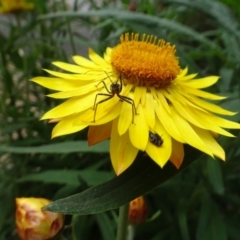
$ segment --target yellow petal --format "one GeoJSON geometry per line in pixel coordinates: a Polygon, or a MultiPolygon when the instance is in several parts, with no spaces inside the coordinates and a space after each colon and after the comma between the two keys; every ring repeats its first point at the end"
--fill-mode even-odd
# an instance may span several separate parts
{"type": "Polygon", "coordinates": [[[121,136],[118,133],[117,127],[118,123],[118,119],[115,119],[113,123],[111,135],[110,146],[110,154],[112,163],[114,170],[117,175],[121,174],[124,171],[132,164],[138,152],[138,149],[133,146],[129,138],[128,132],[127,132],[121,136]]]}
{"type": "Polygon", "coordinates": [[[69,80],[77,80],[82,79],[80,78],[84,75],[78,74],[66,73],[58,72],[50,70],[45,69],[43,70],[49,73],[49,74],[54,76],[57,77],[69,80]]]}
{"type": "Polygon", "coordinates": [[[133,146],[140,150],[145,151],[148,141],[149,129],[143,113],[142,105],[140,104],[137,109],[137,113],[134,118],[134,123],[131,124],[129,129],[129,133],[131,141],[133,146]]]}
{"type": "Polygon", "coordinates": [[[152,94],[147,93],[146,96],[146,101],[144,106],[143,107],[143,113],[145,117],[147,123],[149,127],[153,129],[155,125],[155,115],[154,106],[153,102],[155,101],[153,98],[152,94]]]}
{"type": "Polygon", "coordinates": [[[188,86],[184,86],[184,91],[182,91],[182,95],[183,94],[188,97],[190,93],[191,94],[192,94],[196,96],[212,100],[220,100],[225,99],[228,97],[216,95],[211,93],[208,93],[208,92],[197,89],[186,87],[188,86]]]}
{"type": "MultiPolygon", "coordinates": [[[[199,120],[203,126],[203,127],[200,126],[200,128],[206,129],[214,132],[223,135],[230,137],[234,137],[235,136],[225,130],[219,127],[216,123],[217,122],[211,121],[211,119],[207,113],[195,110],[196,109],[191,109],[187,107],[186,106],[186,110],[190,113],[192,117],[199,120]]],[[[199,126],[190,121],[192,123],[198,127],[199,127],[199,126]]],[[[187,117],[186,119],[188,119],[187,117]]]]}
{"type": "Polygon", "coordinates": [[[193,102],[196,105],[200,106],[200,107],[209,111],[212,112],[223,115],[227,115],[231,116],[237,113],[230,111],[229,111],[215,104],[214,104],[207,102],[206,101],[196,97],[192,96],[188,98],[190,99],[189,100],[193,102]]]}
{"type": "Polygon", "coordinates": [[[85,67],[83,68],[96,69],[94,68],[98,69],[101,68],[96,65],[96,64],[89,60],[81,56],[74,56],[72,57],[74,62],[80,66],[85,67]]]}
{"type": "MultiPolygon", "coordinates": [[[[203,124],[202,126],[202,121],[198,118],[194,118],[194,113],[193,115],[191,111],[190,114],[187,110],[187,106],[182,106],[182,105],[179,101],[172,96],[170,94],[168,97],[172,104],[172,105],[174,108],[178,113],[180,115],[188,121],[201,128],[204,128],[203,124]]],[[[191,109],[190,107],[189,109],[191,109]]]]}
{"type": "Polygon", "coordinates": [[[185,142],[194,147],[208,154],[213,157],[213,155],[211,151],[210,151],[208,147],[204,142],[198,135],[194,130],[190,124],[176,112],[174,108],[172,108],[172,115],[171,115],[175,124],[179,130],[185,141],[185,142]]]}
{"type": "Polygon", "coordinates": [[[207,114],[204,112],[191,108],[187,106],[183,106],[175,99],[173,99],[169,98],[173,101],[171,101],[175,109],[178,113],[180,115],[189,122],[198,127],[216,132],[217,133],[230,137],[233,137],[233,135],[225,130],[219,127],[216,123],[208,121],[208,118],[205,117],[207,114]]]}
{"type": "Polygon", "coordinates": [[[146,92],[146,88],[144,87],[136,87],[134,91],[134,98],[135,106],[137,107],[139,103],[141,98],[142,98],[143,94],[147,93],[146,92]]]}
{"type": "Polygon", "coordinates": [[[53,118],[55,119],[51,119],[47,122],[50,123],[54,123],[58,122],[63,118],[53,118]]]}
{"type": "Polygon", "coordinates": [[[61,120],[53,129],[52,134],[52,138],[57,137],[63,135],[74,133],[79,131],[87,127],[89,125],[85,124],[76,126],[72,124],[75,121],[76,117],[75,115],[71,115],[73,116],[66,117],[61,120]]]}
{"type": "Polygon", "coordinates": [[[110,57],[112,53],[112,48],[108,47],[107,46],[105,54],[110,57]]]}
{"type": "Polygon", "coordinates": [[[213,124],[217,125],[221,127],[235,129],[240,129],[240,124],[226,119],[220,117],[212,114],[210,113],[201,112],[198,114],[201,114],[201,118],[203,117],[207,119],[207,120],[213,124]]]}
{"type": "Polygon", "coordinates": [[[156,104],[155,109],[156,114],[160,122],[161,122],[165,129],[168,133],[171,136],[178,141],[184,143],[185,141],[181,134],[180,133],[178,129],[173,121],[172,117],[169,114],[164,107],[160,104],[156,104]]]}
{"type": "Polygon", "coordinates": [[[177,78],[181,78],[185,76],[186,75],[188,71],[188,67],[183,68],[185,69],[181,69],[181,71],[179,75],[177,75],[177,78]]]}
{"type": "Polygon", "coordinates": [[[94,123],[94,116],[95,110],[91,109],[87,110],[84,114],[81,115],[81,118],[75,119],[77,120],[73,123],[76,125],[84,123],[86,123],[90,125],[99,125],[104,124],[111,121],[117,117],[118,116],[119,116],[122,104],[123,103],[119,101],[116,103],[110,103],[106,102],[99,105],[100,111],[97,110],[94,123]]]}
{"type": "Polygon", "coordinates": [[[65,91],[74,90],[75,88],[80,86],[79,82],[76,82],[76,80],[69,80],[57,78],[45,77],[36,77],[30,80],[42,86],[53,90],[60,91],[65,91]]]}
{"type": "Polygon", "coordinates": [[[176,79],[173,81],[176,81],[181,84],[181,81],[187,81],[193,79],[198,75],[196,74],[190,74],[186,76],[184,75],[185,76],[178,75],[176,79]]]}
{"type": "Polygon", "coordinates": [[[67,100],[63,103],[52,109],[46,113],[42,116],[41,120],[47,119],[58,118],[66,117],[66,116],[78,113],[83,111],[89,108],[93,107],[94,103],[94,99],[96,94],[92,93],[91,94],[79,97],[75,97],[67,100]]]}
{"type": "Polygon", "coordinates": [[[95,108],[93,111],[95,115],[95,121],[98,122],[98,120],[102,118],[107,114],[109,114],[110,108],[111,110],[114,106],[119,112],[120,115],[120,109],[118,108],[122,105],[122,101],[121,103],[117,108],[116,104],[120,102],[120,99],[116,95],[109,99],[107,99],[111,96],[104,96],[99,95],[98,99],[97,97],[95,103],[96,103],[95,108]],[[104,102],[101,102],[102,101],[104,102]]]}
{"type": "Polygon", "coordinates": [[[208,76],[208,77],[197,79],[192,80],[187,82],[182,82],[181,84],[188,86],[188,87],[200,89],[208,87],[212,85],[218,81],[219,79],[219,77],[217,76],[208,76]]]}
{"type": "Polygon", "coordinates": [[[160,105],[162,105],[169,114],[171,114],[170,108],[168,103],[167,100],[167,99],[164,95],[165,90],[159,90],[157,91],[156,92],[156,96],[154,98],[158,101],[160,105]]]}
{"type": "Polygon", "coordinates": [[[57,61],[51,63],[56,66],[57,66],[57,67],[65,70],[70,72],[77,73],[82,73],[86,72],[86,69],[82,68],[81,67],[76,65],[63,62],[57,61]]]}
{"type": "Polygon", "coordinates": [[[77,87],[73,90],[60,92],[51,94],[48,94],[47,96],[52,98],[61,99],[70,98],[79,96],[84,95],[87,93],[89,93],[95,91],[95,95],[96,93],[97,95],[96,90],[100,91],[98,90],[95,84],[91,83],[92,84],[84,85],[86,86],[77,87]]]}
{"type": "Polygon", "coordinates": [[[123,102],[120,115],[119,117],[118,126],[118,132],[120,136],[125,133],[128,129],[130,125],[134,120],[135,111],[135,109],[133,113],[133,106],[129,103],[127,102],[123,102]]]}
{"type": "Polygon", "coordinates": [[[88,130],[88,145],[91,146],[101,142],[109,138],[110,138],[112,126],[112,122],[108,122],[108,123],[102,125],[90,126],[88,130]]]}
{"type": "Polygon", "coordinates": [[[110,66],[108,65],[110,64],[106,63],[106,61],[95,52],[90,48],[89,49],[89,58],[97,65],[101,66],[101,68],[108,67],[110,66]]]}
{"type": "Polygon", "coordinates": [[[162,91],[163,95],[167,98],[166,99],[170,100],[170,97],[173,97],[178,100],[177,101],[182,103],[183,104],[188,106],[188,105],[194,108],[204,111],[204,109],[196,105],[194,101],[191,100],[192,95],[189,95],[189,99],[182,93],[186,91],[179,91],[181,90],[174,87],[171,88],[170,87],[167,91],[165,90],[162,91]]]}
{"type": "MultiPolygon", "coordinates": [[[[118,130],[120,135],[121,135],[126,132],[131,122],[132,123],[134,121],[134,117],[136,113],[136,106],[135,102],[132,104],[123,100],[121,100],[123,103],[120,115],[118,126],[118,130]]],[[[133,99],[132,95],[134,95],[129,91],[131,91],[132,85],[130,85],[128,84],[125,88],[124,86],[121,95],[131,99],[133,99]]]]}
{"type": "MultiPolygon", "coordinates": [[[[133,87],[133,85],[132,84],[128,84],[125,86],[123,86],[123,91],[122,89],[121,95],[128,97],[132,99],[133,99],[133,93],[132,95],[131,91],[133,87]]],[[[135,105],[137,108],[136,102],[135,105]]]]}
{"type": "Polygon", "coordinates": [[[91,81],[95,83],[96,85],[99,84],[104,81],[106,84],[107,85],[112,82],[111,81],[112,77],[113,79],[113,75],[112,75],[106,71],[95,69],[91,69],[93,70],[87,70],[82,74],[76,75],[76,77],[79,83],[83,84],[88,84],[87,80],[88,81],[91,81]],[[110,77],[110,75],[111,76],[111,80],[110,77]]]}
{"type": "Polygon", "coordinates": [[[158,120],[156,123],[156,125],[154,131],[163,139],[163,143],[161,146],[157,146],[152,143],[149,140],[146,149],[147,154],[161,167],[163,167],[169,159],[170,156],[172,151],[172,143],[170,135],[167,133],[162,125],[158,120]]]}
{"type": "Polygon", "coordinates": [[[179,142],[172,138],[172,152],[170,157],[170,161],[174,164],[177,169],[179,169],[183,161],[184,157],[184,149],[183,144],[179,142]]]}
{"type": "Polygon", "coordinates": [[[110,66],[111,62],[111,58],[112,48],[107,48],[106,51],[103,56],[104,59],[110,66]]]}
{"type": "Polygon", "coordinates": [[[222,148],[208,131],[198,128],[194,126],[191,126],[198,135],[204,142],[208,147],[211,150],[212,154],[218,157],[223,160],[225,160],[225,153],[223,149],[222,148]]]}

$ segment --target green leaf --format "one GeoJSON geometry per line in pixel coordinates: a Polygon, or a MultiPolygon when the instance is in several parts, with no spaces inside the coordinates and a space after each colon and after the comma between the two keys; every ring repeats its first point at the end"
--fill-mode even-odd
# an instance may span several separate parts
{"type": "Polygon", "coordinates": [[[217,160],[212,159],[208,158],[207,165],[208,174],[210,182],[213,188],[216,193],[222,195],[224,192],[224,186],[223,181],[222,174],[219,161],[217,160]]]}
{"type": "Polygon", "coordinates": [[[115,209],[148,192],[174,176],[193,162],[201,155],[197,150],[190,148],[189,151],[185,151],[186,156],[182,165],[178,171],[171,162],[168,162],[162,170],[156,163],[144,154],[139,155],[128,169],[120,175],[109,181],[94,187],[88,189],[78,194],[62,199],[56,201],[46,206],[45,210],[63,213],[66,214],[78,214],[80,215],[97,213],[113,209],[115,209]]]}
{"type": "Polygon", "coordinates": [[[184,206],[184,204],[180,204],[178,208],[177,216],[178,216],[179,227],[181,232],[182,238],[182,239],[186,240],[190,240],[189,229],[187,221],[187,217],[186,210],[184,206]]]}
{"type": "Polygon", "coordinates": [[[209,225],[211,216],[211,206],[209,198],[206,194],[205,192],[202,196],[202,198],[200,214],[198,222],[197,230],[196,235],[196,239],[199,240],[204,239],[205,234],[209,225]]]}
{"type": "Polygon", "coordinates": [[[76,215],[72,217],[72,223],[71,221],[72,231],[72,238],[70,239],[76,240],[80,240],[91,239],[90,237],[95,224],[95,219],[93,218],[89,218],[89,216],[82,216],[76,215]]]}
{"type": "Polygon", "coordinates": [[[99,226],[104,240],[110,240],[115,239],[115,223],[110,219],[109,218],[106,213],[99,213],[101,214],[96,214],[96,216],[95,216],[99,226]]]}
{"type": "Polygon", "coordinates": [[[55,143],[42,146],[34,147],[25,147],[5,146],[0,146],[0,152],[16,153],[20,154],[33,153],[50,153],[55,154],[62,153],[83,152],[93,152],[104,153],[109,151],[109,141],[105,141],[99,144],[97,144],[91,147],[89,147],[86,141],[68,141],[70,142],[55,143]]]}
{"type": "Polygon", "coordinates": [[[88,170],[81,170],[83,171],[75,170],[49,170],[40,173],[30,174],[27,175],[18,180],[18,182],[39,181],[46,183],[68,184],[71,185],[80,185],[80,181],[79,177],[85,181],[90,186],[92,186],[108,180],[114,175],[106,171],[88,170]]]}
{"type": "Polygon", "coordinates": [[[220,25],[226,29],[233,35],[237,36],[239,40],[240,38],[240,34],[238,30],[239,26],[238,20],[234,18],[233,14],[231,14],[231,12],[227,6],[223,4],[218,1],[212,0],[213,1],[205,0],[197,0],[193,1],[187,0],[165,0],[165,2],[173,3],[177,3],[182,5],[186,5],[189,7],[195,8],[196,10],[204,12],[209,15],[213,17],[216,21],[217,20],[220,25]]]}
{"type": "Polygon", "coordinates": [[[53,200],[66,197],[77,192],[78,189],[79,191],[79,185],[64,185],[62,188],[58,189],[52,198],[53,200]]]}
{"type": "Polygon", "coordinates": [[[203,240],[201,239],[208,240],[228,240],[227,236],[226,227],[220,212],[217,206],[209,197],[206,193],[204,193],[202,199],[202,204],[200,214],[199,223],[198,225],[196,239],[199,240],[203,240]]]}
{"type": "Polygon", "coordinates": [[[191,28],[175,21],[161,18],[154,16],[147,15],[142,13],[125,11],[121,10],[114,9],[108,10],[110,9],[104,9],[100,10],[94,10],[83,12],[64,12],[52,13],[40,16],[38,20],[43,20],[55,18],[68,17],[72,18],[73,17],[96,17],[118,19],[116,20],[124,21],[129,24],[130,23],[135,23],[153,28],[153,27],[161,29],[161,28],[165,28],[174,32],[186,35],[204,44],[206,44],[212,48],[219,49],[218,45],[211,41],[210,41],[201,34],[195,31],[191,28]]]}

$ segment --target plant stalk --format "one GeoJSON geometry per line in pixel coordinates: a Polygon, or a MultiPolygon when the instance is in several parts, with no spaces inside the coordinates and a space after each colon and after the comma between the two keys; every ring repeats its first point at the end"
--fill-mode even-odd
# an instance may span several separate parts
{"type": "Polygon", "coordinates": [[[119,215],[118,224],[117,235],[116,240],[126,240],[127,236],[128,219],[129,203],[125,205],[124,205],[119,208],[119,215]]]}

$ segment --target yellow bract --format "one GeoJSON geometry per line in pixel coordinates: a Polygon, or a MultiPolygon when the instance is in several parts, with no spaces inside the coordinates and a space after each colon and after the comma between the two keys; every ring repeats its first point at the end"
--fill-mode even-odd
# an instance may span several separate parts
{"type": "Polygon", "coordinates": [[[178,60],[175,56],[175,47],[152,36],[144,36],[140,39],[138,34],[127,34],[121,37],[121,43],[114,48],[107,48],[103,58],[90,49],[89,54],[90,60],[80,56],[73,56],[74,64],[54,62],[55,66],[67,71],[67,73],[46,70],[53,77],[37,77],[31,80],[57,92],[49,95],[49,97],[68,100],[43,115],[42,119],[49,119],[53,122],[58,122],[53,131],[52,137],[73,133],[89,126],[88,141],[90,146],[110,138],[110,153],[112,164],[116,174],[120,174],[132,164],[139,150],[144,151],[162,168],[169,159],[179,169],[184,157],[183,144],[188,144],[213,157],[216,156],[223,160],[225,159],[225,153],[214,137],[219,134],[231,137],[234,136],[223,128],[240,128],[240,124],[224,119],[218,115],[233,115],[236,114],[206,100],[220,100],[226,98],[201,90],[214,84],[220,79],[216,75],[202,78],[196,78],[197,74],[187,75],[188,69],[179,69],[178,60]],[[159,146],[150,140],[149,132],[161,137],[163,143],[159,146]]]}

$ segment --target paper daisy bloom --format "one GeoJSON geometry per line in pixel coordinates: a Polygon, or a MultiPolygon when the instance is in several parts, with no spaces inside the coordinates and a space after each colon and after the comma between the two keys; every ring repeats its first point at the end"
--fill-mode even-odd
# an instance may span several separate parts
{"type": "Polygon", "coordinates": [[[18,12],[30,10],[34,8],[34,4],[29,2],[26,0],[0,0],[0,13],[16,13],[18,12]]]}
{"type": "Polygon", "coordinates": [[[144,151],[162,168],[169,159],[179,169],[184,157],[183,144],[188,144],[213,157],[216,156],[221,159],[225,160],[225,153],[214,137],[219,134],[230,137],[234,136],[223,128],[240,128],[240,124],[224,119],[218,115],[234,115],[235,113],[224,109],[219,106],[205,100],[220,100],[226,97],[220,96],[203,91],[202,89],[210,86],[218,81],[219,76],[212,76],[201,78],[196,78],[197,74],[187,74],[188,70],[180,68],[178,59],[175,55],[175,47],[156,37],[147,35],[131,34],[126,33],[120,37],[120,44],[112,48],[107,48],[103,58],[90,49],[89,54],[90,60],[80,56],[73,56],[74,65],[62,62],[52,62],[55,66],[68,72],[63,73],[49,70],[45,70],[53,77],[37,77],[31,80],[56,92],[47,96],[58,99],[67,99],[66,101],[44,114],[42,118],[58,122],[52,131],[52,137],[73,133],[81,130],[89,126],[88,141],[90,146],[106,139],[110,138],[110,153],[112,164],[116,174],[120,174],[132,164],[139,150],[144,151]]]}

